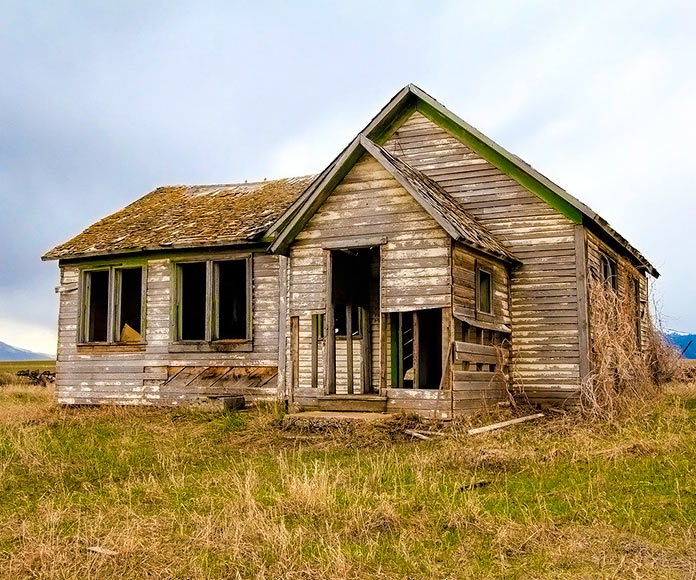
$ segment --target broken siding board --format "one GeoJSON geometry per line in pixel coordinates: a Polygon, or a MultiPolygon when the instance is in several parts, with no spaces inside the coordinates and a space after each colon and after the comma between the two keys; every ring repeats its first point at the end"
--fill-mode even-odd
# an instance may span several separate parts
{"type": "MultiPolygon", "coordinates": [[[[574,224],[539,198],[479,156],[453,136],[416,111],[400,126],[384,147],[392,153],[437,181],[471,213],[476,217],[524,263],[511,276],[509,314],[512,329],[513,364],[527,360],[554,362],[543,351],[534,349],[535,343],[526,341],[530,331],[534,337],[551,337],[551,344],[567,345],[570,340],[574,346],[572,351],[579,365],[580,353],[577,341],[577,284],[574,224]],[[563,319],[575,318],[574,335],[558,334],[559,326],[549,314],[548,304],[557,307],[552,311],[563,319]],[[545,300],[543,308],[537,308],[540,297],[545,300]],[[516,344],[524,344],[532,348],[516,349],[516,344]],[[531,325],[524,319],[536,319],[537,324],[531,325]],[[553,263],[553,269],[543,265],[553,263]]],[[[463,283],[462,290],[456,291],[452,300],[463,305],[472,300],[463,283]]],[[[565,388],[566,378],[556,382],[544,379],[550,397],[555,390],[565,388]]],[[[541,375],[532,370],[525,373],[525,378],[530,380],[541,375]]],[[[453,271],[455,278],[463,272],[455,266],[453,271]]],[[[574,382],[579,383],[579,370],[574,382]]]]}

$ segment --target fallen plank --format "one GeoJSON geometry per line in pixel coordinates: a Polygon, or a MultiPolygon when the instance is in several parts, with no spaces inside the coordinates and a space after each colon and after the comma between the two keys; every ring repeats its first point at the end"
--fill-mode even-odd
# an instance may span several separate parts
{"type": "Polygon", "coordinates": [[[539,418],[544,417],[544,413],[538,413],[532,415],[526,416],[481,427],[468,430],[467,434],[472,435],[482,433],[506,427],[512,425],[528,421],[539,418]]]}

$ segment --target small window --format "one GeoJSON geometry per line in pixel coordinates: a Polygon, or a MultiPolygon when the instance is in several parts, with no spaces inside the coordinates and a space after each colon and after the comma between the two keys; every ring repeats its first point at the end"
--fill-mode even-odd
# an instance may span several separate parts
{"type": "Polygon", "coordinates": [[[127,269],[117,270],[120,279],[119,290],[119,313],[117,329],[118,333],[118,340],[122,342],[136,342],[141,340],[142,328],[142,268],[129,268],[127,269]]]}
{"type": "Polygon", "coordinates": [[[98,270],[88,270],[83,273],[83,310],[84,314],[81,337],[84,342],[93,343],[140,342],[143,330],[142,311],[143,273],[141,267],[129,268],[110,267],[98,270]],[[116,303],[111,303],[113,297],[116,303]]]}
{"type": "Polygon", "coordinates": [[[248,259],[240,259],[219,261],[185,262],[178,264],[178,339],[184,341],[209,341],[246,340],[250,339],[250,303],[248,259]]]}
{"type": "Polygon", "coordinates": [[[491,273],[480,268],[478,271],[478,308],[479,312],[490,314],[492,313],[492,278],[491,273]]]}
{"type": "Polygon", "coordinates": [[[617,287],[617,273],[616,262],[604,254],[601,254],[600,259],[600,278],[605,287],[610,288],[615,290],[617,287]]]}

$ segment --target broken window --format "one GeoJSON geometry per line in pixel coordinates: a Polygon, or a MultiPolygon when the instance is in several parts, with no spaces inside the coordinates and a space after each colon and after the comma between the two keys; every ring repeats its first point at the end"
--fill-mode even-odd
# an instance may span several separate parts
{"type": "Polygon", "coordinates": [[[207,269],[206,262],[180,264],[180,339],[185,340],[206,340],[206,303],[207,269]]]}
{"type": "Polygon", "coordinates": [[[216,263],[218,276],[217,294],[218,298],[218,330],[216,338],[221,340],[228,339],[245,339],[247,335],[247,285],[246,260],[235,260],[216,263]]]}
{"type": "Polygon", "coordinates": [[[334,305],[334,314],[335,324],[334,322],[335,335],[339,337],[343,337],[347,336],[348,320],[350,319],[351,336],[360,336],[360,307],[351,305],[339,304],[334,305]]]}
{"type": "Polygon", "coordinates": [[[127,268],[110,267],[103,269],[84,272],[84,316],[82,338],[84,342],[140,342],[142,334],[142,304],[143,276],[141,267],[127,268]],[[112,297],[116,302],[112,304],[112,297]]]}
{"type": "Polygon", "coordinates": [[[178,298],[179,318],[179,340],[188,341],[244,340],[250,339],[250,310],[251,298],[249,288],[249,259],[241,259],[220,261],[184,262],[179,264],[179,294],[178,298]]]}
{"type": "Polygon", "coordinates": [[[605,254],[600,254],[600,278],[605,287],[616,290],[617,286],[617,267],[616,262],[605,254]]]}
{"type": "Polygon", "coordinates": [[[87,332],[85,338],[87,342],[108,342],[108,336],[109,289],[109,270],[86,272],[88,293],[88,317],[87,332]]]}
{"type": "Polygon", "coordinates": [[[396,388],[419,389],[437,389],[440,385],[442,373],[442,309],[429,309],[413,312],[391,313],[391,337],[392,387],[396,388]]]}

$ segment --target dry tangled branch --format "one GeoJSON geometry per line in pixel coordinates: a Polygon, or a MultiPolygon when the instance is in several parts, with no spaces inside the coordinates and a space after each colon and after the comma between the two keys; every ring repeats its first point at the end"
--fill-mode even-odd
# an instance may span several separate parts
{"type": "Polygon", "coordinates": [[[677,378],[680,371],[679,353],[667,343],[663,335],[647,314],[642,322],[648,338],[641,343],[636,327],[636,305],[634,297],[608,289],[597,280],[590,283],[590,322],[592,337],[592,372],[581,385],[581,404],[584,411],[597,417],[609,417],[617,415],[622,409],[653,397],[663,382],[677,378]]]}

